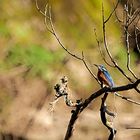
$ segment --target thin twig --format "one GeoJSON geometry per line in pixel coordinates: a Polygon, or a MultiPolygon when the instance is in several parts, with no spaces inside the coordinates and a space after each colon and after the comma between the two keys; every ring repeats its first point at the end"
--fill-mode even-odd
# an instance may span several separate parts
{"type": "Polygon", "coordinates": [[[82,111],[84,111],[85,108],[92,102],[97,98],[103,94],[106,93],[113,92],[124,91],[128,91],[128,90],[137,88],[137,87],[140,83],[140,79],[137,80],[137,81],[131,84],[126,85],[118,87],[108,88],[110,87],[105,87],[101,89],[96,92],[95,92],[88,97],[84,102],[77,106],[75,110],[72,111],[72,114],[68,125],[67,130],[65,137],[65,140],[69,140],[72,135],[73,130],[74,126],[75,123],[78,117],[82,111]]]}
{"type": "Polygon", "coordinates": [[[117,14],[116,9],[115,12],[115,16],[116,18],[119,23],[123,23],[123,20],[120,19],[117,14]]]}
{"type": "Polygon", "coordinates": [[[140,129],[140,127],[135,127],[130,126],[126,127],[126,129],[140,129]]]}
{"type": "Polygon", "coordinates": [[[38,0],[35,0],[37,10],[44,16],[46,16],[44,12],[39,8],[38,4],[38,0]]]}
{"type": "Polygon", "coordinates": [[[106,21],[104,18],[104,7],[102,2],[102,24],[103,28],[102,26],[103,30],[103,36],[104,46],[108,55],[110,59],[114,65],[126,78],[132,83],[133,83],[133,81],[130,77],[126,75],[124,71],[119,67],[117,63],[113,58],[108,48],[106,37],[106,25],[105,21],[106,21]]]}
{"type": "Polygon", "coordinates": [[[135,40],[137,49],[140,54],[140,47],[138,43],[138,37],[136,27],[135,30],[135,40]]]}
{"type": "MultiPolygon", "coordinates": [[[[112,12],[106,20],[104,18],[104,9],[102,4],[102,9],[103,25],[103,29],[104,45],[108,55],[116,68],[132,83],[124,86],[109,88],[110,87],[105,87],[95,92],[91,95],[83,102],[82,102],[79,100],[76,101],[75,104],[69,99],[68,98],[67,84],[62,88],[65,88],[60,90],[60,86],[57,87],[56,91],[56,96],[59,97],[63,96],[66,104],[69,106],[71,106],[75,107],[75,110],[72,110],[72,114],[68,125],[67,130],[65,137],[65,140],[69,140],[72,135],[74,125],[77,119],[79,114],[93,101],[102,94],[111,92],[124,91],[132,89],[134,89],[136,90],[140,82],[140,79],[139,79],[135,82],[132,81],[118,65],[114,59],[113,58],[108,48],[107,42],[106,39],[106,32],[105,25],[109,20],[113,14],[115,10],[112,11],[112,12]],[[57,92],[57,89],[58,90],[60,91],[57,92]]],[[[82,53],[82,57],[80,57],[74,54],[68,49],[63,44],[60,39],[56,32],[52,21],[51,8],[51,7],[46,4],[45,8],[45,12],[42,12],[40,9],[36,0],[36,6],[38,10],[44,17],[44,21],[47,29],[55,38],[58,42],[61,47],[70,55],[75,58],[81,61],[82,61],[86,68],[92,76],[98,83],[99,81],[95,75],[92,72],[88,66],[85,59],[83,51],[82,53]],[[48,14],[49,16],[46,15],[48,14]]],[[[137,90],[138,93],[140,93],[140,91],[137,90]]],[[[114,130],[114,129],[111,130],[113,130],[112,133],[114,130]]]]}
{"type": "MultiPolygon", "coordinates": [[[[52,34],[53,34],[60,45],[66,52],[75,58],[79,60],[82,60],[82,58],[74,54],[67,49],[63,44],[57,34],[54,27],[52,20],[51,11],[51,7],[49,7],[49,20],[52,32],[52,34]]],[[[47,23],[46,22],[46,24],[47,24],[47,23]]]]}
{"type": "Polygon", "coordinates": [[[104,22],[105,25],[108,21],[109,21],[113,14],[116,10],[118,6],[120,0],[118,0],[116,5],[115,6],[113,10],[108,17],[104,22]]]}
{"type": "Polygon", "coordinates": [[[40,9],[38,5],[37,0],[36,1],[36,6],[39,12],[45,17],[44,20],[47,30],[53,35],[54,35],[54,36],[58,42],[61,47],[70,55],[75,58],[81,61],[82,61],[86,68],[95,80],[99,83],[99,81],[95,75],[94,73],[93,75],[93,73],[90,69],[87,63],[86,62],[85,58],[82,56],[82,58],[74,54],[64,46],[56,32],[52,21],[51,9],[50,5],[49,7],[47,3],[45,7],[45,12],[43,13],[40,9]],[[47,20],[49,21],[50,27],[48,25],[47,20]],[[50,16],[47,16],[47,12],[48,14],[50,16]]]}
{"type": "Polygon", "coordinates": [[[105,56],[103,52],[101,47],[100,42],[98,39],[96,31],[96,28],[94,28],[94,32],[96,41],[98,45],[99,50],[102,58],[107,65],[111,67],[114,67],[114,65],[112,65],[108,62],[107,61],[105,58],[105,56]]]}
{"type": "Polygon", "coordinates": [[[85,60],[84,53],[82,51],[82,60],[86,68],[92,76],[92,78],[93,76],[95,80],[100,84],[100,82],[93,72],[91,71],[87,64],[85,60]]]}
{"type": "Polygon", "coordinates": [[[130,62],[131,64],[130,59],[131,61],[130,52],[129,38],[129,33],[128,32],[130,19],[129,14],[128,5],[128,1],[125,7],[126,16],[125,21],[124,29],[125,37],[125,43],[127,50],[127,67],[128,71],[132,74],[134,78],[138,79],[134,72],[132,70],[130,66],[130,62]]]}
{"type": "Polygon", "coordinates": [[[107,114],[106,109],[106,103],[105,102],[108,96],[108,93],[105,93],[102,99],[102,101],[100,110],[100,114],[102,122],[108,129],[110,132],[110,134],[108,140],[113,140],[115,137],[116,132],[118,132],[114,129],[113,125],[113,122],[109,122],[106,117],[106,112],[107,114]]]}
{"type": "Polygon", "coordinates": [[[133,12],[134,0],[132,0],[132,3],[130,5],[130,16],[134,14],[131,12],[133,12]]]}
{"type": "MultiPolygon", "coordinates": [[[[56,98],[54,99],[56,100],[60,97],[64,96],[64,100],[65,100],[66,104],[67,105],[71,107],[76,107],[76,109],[71,111],[73,112],[72,113],[71,118],[68,125],[66,134],[64,139],[67,140],[69,140],[72,135],[74,125],[78,117],[83,110],[92,102],[98,97],[104,93],[115,92],[120,91],[124,91],[137,88],[140,83],[140,79],[138,80],[134,83],[126,85],[119,87],[112,87],[114,88],[105,87],[101,89],[96,92],[95,92],[91,95],[83,102],[81,100],[77,100],[74,104],[70,99],[66,99],[65,98],[66,94],[68,98],[69,93],[68,92],[68,80],[66,76],[65,75],[62,79],[61,77],[60,83],[56,84],[55,88],[54,86],[56,92],[55,95],[56,98]]],[[[106,122],[106,126],[108,126],[108,127],[111,132],[111,134],[116,134],[112,132],[115,132],[115,129],[111,129],[113,128],[106,122]]],[[[131,103],[136,103],[134,104],[140,105],[140,103],[136,102],[132,102],[131,100],[131,103]]],[[[126,97],[122,97],[122,96],[118,94],[118,96],[124,99],[126,97]]],[[[114,116],[114,113],[109,113],[107,114],[111,114],[111,116],[114,116]]],[[[108,110],[104,109],[104,112],[107,113],[107,111],[108,110]]],[[[102,119],[104,120],[103,117],[102,119]]]]}
{"type": "Polygon", "coordinates": [[[115,93],[116,96],[121,98],[122,99],[134,104],[139,105],[140,105],[140,103],[131,99],[130,99],[127,97],[123,96],[116,92],[115,93]]]}
{"type": "Polygon", "coordinates": [[[139,15],[140,14],[140,10],[138,9],[136,9],[133,14],[129,23],[128,26],[130,26],[139,15]]]}

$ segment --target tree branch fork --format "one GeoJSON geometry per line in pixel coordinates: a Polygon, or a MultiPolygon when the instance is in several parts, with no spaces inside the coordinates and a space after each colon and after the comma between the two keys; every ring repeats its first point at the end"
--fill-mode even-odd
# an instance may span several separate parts
{"type": "MultiPolygon", "coordinates": [[[[102,88],[99,90],[93,93],[86,99],[85,100],[84,102],[81,102],[77,105],[76,106],[75,110],[72,110],[72,113],[70,121],[68,125],[66,134],[64,140],[69,140],[69,139],[72,135],[74,125],[80,113],[93,101],[98,97],[105,93],[105,95],[108,94],[110,91],[111,95],[113,92],[126,91],[133,89],[137,89],[137,88],[140,83],[140,79],[139,78],[136,82],[129,84],[117,87],[109,88],[111,87],[106,87],[102,88]]],[[[102,121],[105,121],[105,125],[107,126],[110,131],[111,132],[109,137],[113,139],[114,136],[116,132],[116,130],[112,127],[108,125],[107,124],[107,119],[105,117],[105,110],[104,112],[105,107],[104,104],[106,99],[103,98],[106,96],[104,96],[102,99],[102,103],[101,110],[100,110],[103,117],[101,117],[102,121]],[[104,99],[104,102],[103,100],[104,99]]]]}
{"type": "MultiPolygon", "coordinates": [[[[85,100],[82,104],[79,105],[82,106],[82,111],[89,103],[90,105],[90,102],[104,93],[107,93],[112,92],[113,93],[121,91],[127,91],[133,89],[137,89],[137,88],[140,83],[140,79],[136,80],[136,82],[121,86],[115,87],[109,88],[111,87],[106,87],[102,88],[99,90],[91,94],[91,96],[85,100]]],[[[139,92],[140,94],[140,91],[139,92]]]]}
{"type": "MultiPolygon", "coordinates": [[[[131,23],[136,19],[139,14],[139,13],[134,12],[131,16],[135,18],[130,19],[128,9],[128,0],[127,0],[127,4],[125,5],[124,10],[125,15],[123,21],[119,20],[118,16],[117,18],[116,10],[120,1],[121,0],[118,0],[114,8],[108,17],[108,18],[105,19],[104,10],[104,6],[102,2],[102,30],[104,46],[106,52],[110,59],[112,63],[112,64],[108,63],[108,62],[105,57],[104,53],[100,45],[100,42],[98,38],[96,33],[96,29],[94,30],[95,34],[95,36],[98,46],[100,49],[100,53],[105,63],[110,66],[118,69],[121,73],[123,75],[127,78],[130,83],[122,86],[115,87],[109,88],[111,87],[104,87],[94,92],[86,99],[84,101],[80,100],[76,100],[76,102],[71,101],[68,96],[69,95],[68,88],[67,83],[68,85],[68,80],[66,76],[61,79],[59,84],[56,84],[54,88],[56,92],[55,94],[55,98],[53,102],[51,102],[52,107],[52,111],[53,111],[55,103],[59,100],[60,97],[64,97],[64,100],[67,106],[74,107],[76,107],[72,110],[72,114],[68,125],[66,134],[64,140],[69,140],[72,135],[74,125],[80,113],[92,102],[98,97],[102,95],[103,95],[102,100],[100,111],[100,114],[102,122],[110,131],[110,134],[108,140],[113,140],[117,131],[115,130],[114,126],[109,125],[107,120],[106,115],[111,115],[109,116],[115,117],[114,113],[111,112],[107,110],[107,107],[105,102],[109,94],[115,94],[113,95],[121,98],[129,102],[133,103],[137,105],[140,105],[140,103],[128,98],[123,96],[116,92],[127,91],[133,89],[138,93],[140,93],[139,84],[140,84],[140,80],[132,70],[131,71],[130,64],[130,50],[129,41],[130,43],[128,29],[131,23]],[[132,74],[135,79],[135,81],[126,74],[125,72],[118,64],[115,60],[110,51],[108,45],[106,35],[106,24],[110,19],[115,12],[116,17],[119,22],[124,23],[124,34],[126,35],[125,44],[125,45],[127,49],[126,55],[127,53],[126,63],[127,61],[127,70],[132,74]]],[[[96,76],[92,71],[85,60],[84,54],[82,51],[82,58],[77,55],[76,55],[69,50],[65,46],[61,41],[57,33],[56,32],[52,21],[51,8],[47,3],[43,12],[40,8],[39,8],[37,0],[35,0],[36,2],[36,7],[39,12],[44,16],[44,22],[46,26],[46,28],[55,38],[59,44],[66,52],[67,53],[78,60],[82,61],[86,68],[94,79],[100,84],[99,80],[96,76]]],[[[137,24],[135,26],[135,38],[138,50],[139,50],[138,37],[137,39],[138,34],[136,28],[137,30],[137,24]]],[[[140,20],[140,18],[138,18],[137,23],[140,20]]],[[[132,8],[132,6],[130,10],[131,12],[132,8]]]]}
{"type": "MultiPolygon", "coordinates": [[[[66,134],[64,140],[70,140],[68,139],[72,136],[73,132],[74,125],[76,121],[77,120],[79,115],[83,112],[86,107],[98,97],[104,94],[104,96],[102,98],[102,102],[100,111],[101,113],[101,117],[102,121],[106,127],[110,130],[110,134],[109,138],[112,140],[114,138],[117,131],[109,124],[108,125],[108,120],[106,118],[106,114],[107,114],[111,116],[115,117],[116,116],[112,113],[108,111],[106,106],[105,102],[108,95],[110,94],[114,94],[118,96],[118,92],[117,94],[116,92],[126,91],[134,89],[138,89],[135,91],[139,92],[138,87],[140,83],[140,79],[137,80],[133,83],[128,84],[126,85],[115,87],[109,88],[111,87],[104,87],[95,92],[94,92],[86,99],[84,101],[80,100],[76,100],[76,102],[72,102],[69,98],[68,100],[68,81],[67,77],[64,76],[60,81],[61,82],[54,87],[54,88],[56,92],[55,96],[55,100],[54,103],[56,103],[55,101],[59,99],[60,97],[64,97],[65,102],[67,106],[74,107],[76,108],[71,111],[72,114],[68,125],[66,134]]],[[[135,104],[140,105],[139,103],[135,103],[135,104]]],[[[53,106],[53,101],[52,104],[53,106]]],[[[122,99],[124,99],[123,97],[122,99]]]]}

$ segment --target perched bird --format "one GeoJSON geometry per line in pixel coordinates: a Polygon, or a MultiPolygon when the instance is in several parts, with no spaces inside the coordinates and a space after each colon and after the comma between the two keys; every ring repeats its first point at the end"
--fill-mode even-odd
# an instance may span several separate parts
{"type": "Polygon", "coordinates": [[[101,83],[102,88],[103,86],[104,85],[110,87],[114,87],[114,83],[113,80],[111,76],[107,70],[104,66],[105,65],[98,65],[94,64],[98,69],[98,74],[97,75],[98,79],[101,83]]]}

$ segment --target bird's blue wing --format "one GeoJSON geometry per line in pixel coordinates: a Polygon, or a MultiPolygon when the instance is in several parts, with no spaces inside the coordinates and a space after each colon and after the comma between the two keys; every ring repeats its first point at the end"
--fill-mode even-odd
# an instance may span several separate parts
{"type": "Polygon", "coordinates": [[[107,70],[103,72],[105,73],[104,74],[106,78],[109,83],[110,87],[113,87],[114,85],[113,79],[112,78],[108,72],[107,70]]]}

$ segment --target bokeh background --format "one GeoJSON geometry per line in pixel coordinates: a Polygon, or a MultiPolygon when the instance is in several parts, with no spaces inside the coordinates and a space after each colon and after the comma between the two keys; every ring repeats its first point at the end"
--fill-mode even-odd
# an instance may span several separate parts
{"type": "MultiPolygon", "coordinates": [[[[55,92],[54,90],[54,86],[64,74],[69,78],[69,87],[72,100],[87,98],[90,94],[99,89],[100,87],[84,66],[83,63],[66,53],[60,46],[54,37],[46,30],[43,17],[38,11],[33,0],[1,0],[0,3],[0,72],[0,131],[4,134],[9,134],[26,137],[30,140],[63,140],[70,117],[72,108],[66,106],[62,98],[55,106],[54,112],[50,112],[50,102],[53,101],[55,92]]],[[[94,29],[95,27],[102,46],[102,33],[101,0],[83,0],[79,1],[71,0],[50,0],[52,7],[52,12],[53,22],[60,39],[67,48],[76,55],[80,56],[83,50],[87,63],[95,75],[98,71],[93,65],[94,63],[99,64],[103,64],[107,67],[113,78],[117,86],[129,83],[127,79],[123,76],[115,69],[105,65],[101,57],[94,33],[94,29]]],[[[108,99],[108,104],[109,108],[117,113],[117,116],[114,121],[115,126],[118,131],[116,136],[116,140],[140,140],[140,129],[126,129],[126,127],[140,127],[140,123],[139,119],[140,115],[140,110],[139,106],[131,104],[116,97],[114,101],[113,95],[110,95],[108,99]]],[[[95,102],[91,104],[79,117],[76,124],[72,140],[106,140],[108,136],[108,130],[101,124],[99,113],[101,98],[98,98],[95,102]]],[[[133,76],[126,70],[126,49],[124,43],[123,29],[113,16],[107,24],[106,32],[110,51],[115,59],[127,74],[131,77],[133,76]]],[[[140,56],[137,51],[133,36],[131,37],[131,66],[135,73],[140,77],[140,56]]],[[[110,1],[104,0],[105,15],[107,17],[113,8],[113,6],[116,1],[110,1]]],[[[140,102],[140,96],[133,90],[120,93],[135,100],[140,102]]],[[[122,1],[117,10],[118,15],[121,17],[122,8],[124,5],[125,1],[122,1]]],[[[40,7],[43,11],[46,3],[46,0],[39,0],[38,3],[40,7]]],[[[134,0],[134,9],[136,9],[140,4],[139,0],[134,0]]],[[[130,31],[130,33],[134,34],[133,27],[130,31]]]]}

